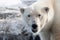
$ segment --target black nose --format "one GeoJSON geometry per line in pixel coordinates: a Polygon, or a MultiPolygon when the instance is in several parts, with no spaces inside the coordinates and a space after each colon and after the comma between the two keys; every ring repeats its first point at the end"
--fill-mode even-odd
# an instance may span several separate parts
{"type": "Polygon", "coordinates": [[[32,28],[35,29],[37,28],[37,25],[36,24],[32,24],[32,28]]]}

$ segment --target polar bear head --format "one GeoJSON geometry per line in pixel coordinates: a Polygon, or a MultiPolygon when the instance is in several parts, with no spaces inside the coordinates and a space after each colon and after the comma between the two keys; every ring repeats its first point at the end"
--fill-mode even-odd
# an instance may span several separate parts
{"type": "Polygon", "coordinates": [[[30,7],[23,9],[25,8],[21,8],[21,11],[24,18],[27,23],[31,28],[31,30],[33,33],[37,33],[41,31],[48,31],[48,28],[49,30],[53,22],[54,12],[52,6],[51,8],[46,6],[44,7],[40,7],[42,8],[35,6],[35,8],[30,8],[30,7]]]}

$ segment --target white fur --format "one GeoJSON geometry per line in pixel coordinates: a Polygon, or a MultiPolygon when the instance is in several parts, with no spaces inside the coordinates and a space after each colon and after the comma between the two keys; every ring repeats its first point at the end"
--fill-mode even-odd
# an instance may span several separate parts
{"type": "Polygon", "coordinates": [[[54,9],[55,13],[54,20],[54,24],[52,28],[52,40],[60,40],[59,37],[60,39],[60,0],[54,0],[54,9]]]}
{"type": "Polygon", "coordinates": [[[32,24],[35,23],[38,25],[38,32],[37,33],[33,33],[33,35],[35,35],[40,34],[42,38],[40,39],[45,40],[49,40],[47,39],[51,40],[49,38],[51,37],[48,35],[51,35],[47,33],[50,33],[48,32],[51,27],[53,23],[54,17],[54,12],[52,0],[39,0],[41,1],[38,0],[38,1],[31,5],[30,8],[25,9],[24,13],[23,14],[24,18],[30,27],[31,27],[32,24]],[[37,15],[40,14],[43,16],[42,22],[41,19],[39,19],[37,15]],[[49,8],[48,14],[47,12],[45,12],[44,8],[47,7],[49,8]],[[32,15],[31,16],[29,19],[28,15],[32,15]],[[48,37],[46,38],[45,36],[48,36],[50,37],[48,37]],[[47,34],[47,35],[45,34],[46,32],[47,34]],[[41,25],[42,23],[42,27],[41,25]],[[45,37],[45,39],[43,38],[45,37]],[[32,8],[32,9],[31,10],[31,8],[32,8]],[[37,17],[36,18],[36,16],[37,16],[37,17]],[[35,22],[34,23],[34,21],[35,21],[35,22]],[[47,21],[47,22],[46,23],[46,21],[47,21]],[[42,34],[41,35],[41,33],[42,33],[42,34]],[[42,35],[43,35],[43,36],[42,37],[42,35]]]}

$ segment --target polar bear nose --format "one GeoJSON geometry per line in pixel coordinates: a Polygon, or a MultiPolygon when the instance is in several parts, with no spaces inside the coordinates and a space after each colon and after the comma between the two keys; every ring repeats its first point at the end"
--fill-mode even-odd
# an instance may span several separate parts
{"type": "Polygon", "coordinates": [[[38,26],[36,24],[32,24],[32,32],[36,33],[38,31],[37,28],[38,26]]]}
{"type": "Polygon", "coordinates": [[[35,29],[38,27],[37,24],[32,24],[32,28],[35,29]]]}

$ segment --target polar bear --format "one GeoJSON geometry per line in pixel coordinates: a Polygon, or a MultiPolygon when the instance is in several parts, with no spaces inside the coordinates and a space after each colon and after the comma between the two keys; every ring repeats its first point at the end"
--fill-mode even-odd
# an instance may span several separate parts
{"type": "Polygon", "coordinates": [[[40,34],[38,35],[40,35],[42,40],[49,40],[49,36],[47,35],[49,35],[49,31],[52,25],[53,25],[54,15],[54,11],[53,4],[52,0],[40,0],[39,2],[39,0],[27,8],[26,9],[22,8],[21,10],[22,14],[24,17],[24,18],[28,24],[31,28],[31,30],[33,34],[34,35],[40,34]],[[48,37],[48,38],[47,39],[47,37],[48,37]]]}

